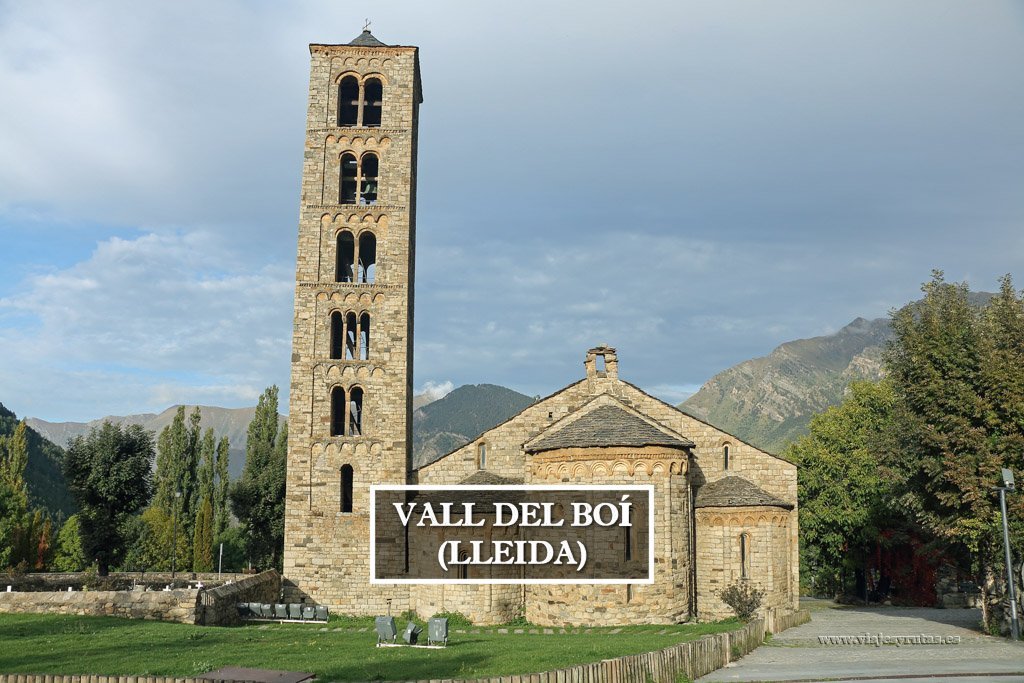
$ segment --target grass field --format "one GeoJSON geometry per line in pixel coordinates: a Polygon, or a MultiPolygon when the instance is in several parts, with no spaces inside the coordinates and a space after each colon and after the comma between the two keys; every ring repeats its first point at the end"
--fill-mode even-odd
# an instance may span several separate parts
{"type": "Polygon", "coordinates": [[[551,635],[522,633],[498,632],[496,628],[467,628],[467,634],[451,633],[447,649],[377,648],[371,620],[332,620],[328,627],[296,624],[250,625],[234,628],[202,627],[168,623],[78,616],[2,614],[0,618],[0,673],[27,673],[190,676],[228,665],[313,672],[323,681],[357,681],[487,677],[541,671],[661,648],[705,635],[739,628],[739,622],[667,626],[626,626],[614,634],[612,628],[598,628],[551,635]]]}

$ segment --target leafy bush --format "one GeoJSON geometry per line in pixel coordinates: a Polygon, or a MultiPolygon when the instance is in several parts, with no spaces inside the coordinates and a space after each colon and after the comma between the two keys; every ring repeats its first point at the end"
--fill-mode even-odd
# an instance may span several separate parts
{"type": "Polygon", "coordinates": [[[719,596],[734,612],[741,620],[748,621],[756,612],[761,605],[765,594],[763,590],[753,588],[748,582],[737,582],[720,591],[719,596]]]}
{"type": "Polygon", "coordinates": [[[433,615],[434,618],[447,618],[449,628],[467,628],[473,625],[469,618],[457,611],[445,611],[443,612],[439,612],[433,615]]]}

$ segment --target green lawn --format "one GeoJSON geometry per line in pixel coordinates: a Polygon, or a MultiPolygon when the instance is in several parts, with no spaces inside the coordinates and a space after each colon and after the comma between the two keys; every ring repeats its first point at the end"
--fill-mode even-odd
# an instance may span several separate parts
{"type": "Polygon", "coordinates": [[[324,681],[400,680],[487,677],[542,671],[612,657],[654,650],[704,635],[739,628],[738,622],[668,626],[628,626],[613,634],[611,628],[598,628],[585,632],[548,635],[523,633],[499,632],[494,628],[468,628],[467,634],[451,633],[448,648],[441,650],[409,648],[377,648],[371,620],[334,619],[323,632],[320,626],[293,624],[221,628],[113,618],[48,615],[0,614],[0,673],[26,673],[190,676],[227,665],[314,672],[324,681]],[[353,632],[353,628],[371,627],[365,632],[353,632]]]}

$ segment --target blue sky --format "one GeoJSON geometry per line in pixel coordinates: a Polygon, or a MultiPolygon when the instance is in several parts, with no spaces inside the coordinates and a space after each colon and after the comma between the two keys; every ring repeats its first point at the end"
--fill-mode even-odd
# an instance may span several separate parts
{"type": "Polygon", "coordinates": [[[674,403],[735,362],[766,354],[781,341],[833,332],[858,316],[877,317],[915,297],[933,268],[990,291],[1007,271],[1024,281],[1024,4],[1012,1],[738,2],[733,0],[518,3],[379,1],[365,8],[337,2],[71,2],[0,0],[0,401],[19,414],[61,420],[160,410],[175,402],[250,406],[265,385],[288,386],[295,242],[310,42],[346,42],[359,33],[367,12],[378,39],[420,46],[425,95],[420,140],[415,385],[421,389],[491,381],[531,394],[545,394],[581,376],[584,350],[600,342],[618,346],[621,376],[674,403]]]}

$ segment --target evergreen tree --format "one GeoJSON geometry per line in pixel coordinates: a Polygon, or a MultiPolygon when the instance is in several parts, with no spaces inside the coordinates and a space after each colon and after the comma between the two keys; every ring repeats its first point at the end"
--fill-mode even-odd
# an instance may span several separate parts
{"type": "Polygon", "coordinates": [[[214,521],[215,535],[219,536],[227,530],[230,524],[229,497],[230,484],[229,467],[229,454],[230,450],[228,437],[221,438],[217,446],[215,471],[216,475],[214,494],[214,521]]]}
{"type": "Polygon", "coordinates": [[[87,436],[79,436],[69,444],[64,463],[64,473],[70,489],[78,505],[83,548],[87,557],[96,559],[99,575],[107,576],[110,566],[118,561],[126,551],[123,527],[127,519],[145,506],[152,494],[152,477],[150,467],[154,452],[152,435],[136,424],[124,428],[105,421],[102,426],[92,429],[87,436]]]}
{"type": "Polygon", "coordinates": [[[241,523],[250,561],[257,567],[280,567],[283,550],[285,474],[285,454],[287,447],[287,430],[278,430],[278,387],[272,386],[260,396],[254,417],[249,426],[247,440],[247,460],[241,477],[232,488],[230,493],[232,510],[241,523]]]}

